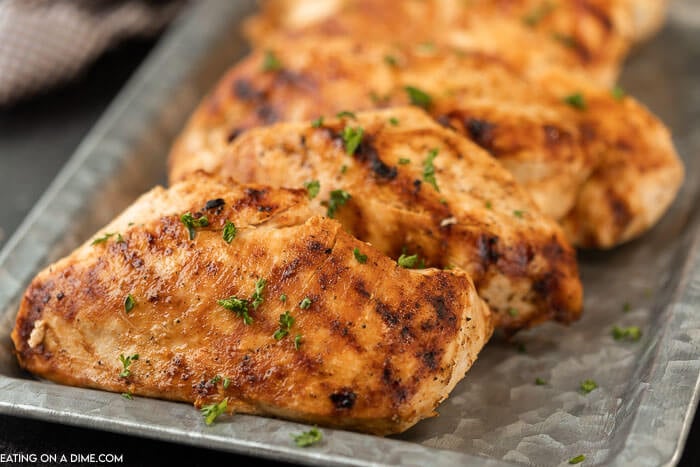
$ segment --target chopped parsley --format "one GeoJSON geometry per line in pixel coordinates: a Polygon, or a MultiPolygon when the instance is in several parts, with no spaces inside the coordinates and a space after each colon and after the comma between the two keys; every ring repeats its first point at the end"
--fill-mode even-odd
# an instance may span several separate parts
{"type": "Polygon", "coordinates": [[[418,254],[411,255],[401,254],[397,261],[398,265],[401,267],[409,269],[414,268],[424,268],[424,262],[418,258],[418,254]]]}
{"type": "Polygon", "coordinates": [[[407,86],[404,88],[407,93],[411,104],[422,108],[428,110],[432,105],[432,99],[430,95],[423,91],[415,87],[411,86],[407,86]]]}
{"type": "Polygon", "coordinates": [[[550,1],[546,1],[541,4],[535,8],[528,14],[523,18],[523,22],[528,26],[533,27],[537,26],[544,18],[554,10],[555,5],[549,2],[550,1]]]}
{"type": "Polygon", "coordinates": [[[485,203],[485,207],[490,210],[492,209],[492,202],[490,201],[486,201],[485,203]]]}
{"type": "Polygon", "coordinates": [[[398,66],[398,62],[396,58],[392,55],[385,55],[384,57],[384,61],[387,65],[391,66],[396,67],[398,66]]]}
{"type": "Polygon", "coordinates": [[[638,341],[641,337],[642,334],[640,328],[637,326],[632,326],[624,328],[614,326],[612,330],[612,335],[615,340],[638,341]]]}
{"type": "Polygon", "coordinates": [[[438,149],[432,149],[428,154],[427,158],[423,163],[423,180],[433,186],[437,192],[440,192],[437,183],[435,176],[435,170],[433,162],[438,154],[438,149]]]}
{"type": "Polygon", "coordinates": [[[611,93],[612,97],[616,100],[619,101],[623,100],[626,95],[626,93],[622,87],[618,85],[617,85],[612,88],[611,93]]]}
{"type": "Polygon", "coordinates": [[[330,199],[325,203],[327,207],[327,217],[333,218],[338,208],[346,203],[352,197],[349,193],[343,190],[334,190],[330,192],[330,199]]]}
{"type": "Polygon", "coordinates": [[[266,50],[263,63],[263,72],[272,72],[280,70],[282,68],[282,64],[272,50],[266,50]]]}
{"type": "Polygon", "coordinates": [[[262,295],[267,281],[263,278],[259,278],[255,284],[255,290],[251,298],[253,309],[257,310],[256,309],[263,303],[264,299],[262,295]]]}
{"type": "Polygon", "coordinates": [[[291,434],[292,437],[296,446],[301,447],[308,447],[314,445],[322,440],[322,434],[319,429],[315,427],[310,430],[297,435],[291,434]]]}
{"type": "Polygon", "coordinates": [[[394,126],[398,126],[400,122],[399,121],[396,117],[392,117],[388,120],[390,124],[394,126]]]}
{"type": "Polygon", "coordinates": [[[230,379],[227,377],[226,376],[223,380],[223,385],[222,385],[224,389],[228,389],[228,388],[230,384],[230,379]]]}
{"type": "Polygon", "coordinates": [[[319,117],[315,119],[311,122],[311,126],[314,128],[319,128],[323,126],[324,117],[323,116],[319,116],[319,117]]]}
{"type": "Polygon", "coordinates": [[[136,304],[136,302],[132,294],[128,294],[125,299],[124,302],[124,308],[126,313],[128,313],[132,311],[136,304]]]}
{"type": "Polygon", "coordinates": [[[525,212],[521,210],[515,210],[514,212],[513,210],[513,215],[518,218],[523,218],[525,212]]]}
{"type": "Polygon", "coordinates": [[[577,46],[577,42],[574,36],[569,35],[556,32],[552,34],[552,38],[568,48],[574,48],[577,46]]]}
{"type": "Polygon", "coordinates": [[[281,302],[286,302],[287,298],[286,294],[281,294],[279,298],[281,302]]]}
{"type": "Polygon", "coordinates": [[[230,244],[235,237],[237,233],[237,229],[233,223],[228,220],[226,220],[222,236],[225,242],[230,244]]]}
{"type": "Polygon", "coordinates": [[[123,366],[123,370],[120,372],[119,377],[122,378],[128,378],[131,374],[130,365],[135,361],[139,359],[139,355],[135,354],[130,356],[124,356],[124,354],[120,354],[119,359],[123,366]]]}
{"type": "Polygon", "coordinates": [[[582,93],[578,92],[567,96],[564,98],[564,102],[574,108],[581,110],[585,110],[587,107],[585,99],[582,93]]]}
{"type": "Polygon", "coordinates": [[[405,158],[399,158],[398,163],[400,165],[406,165],[410,163],[411,161],[411,159],[405,158]]]}
{"type": "Polygon", "coordinates": [[[348,166],[344,164],[344,165],[341,166],[340,172],[341,174],[345,174],[347,172],[348,166]]]}
{"type": "Polygon", "coordinates": [[[337,119],[338,118],[347,118],[345,117],[357,120],[355,113],[348,111],[342,111],[336,114],[337,119]]]}
{"type": "Polygon", "coordinates": [[[306,297],[299,303],[299,307],[302,309],[307,309],[311,306],[312,302],[310,298],[306,297]]]}
{"type": "Polygon", "coordinates": [[[213,403],[208,405],[204,405],[200,410],[205,419],[206,425],[211,425],[220,415],[224,413],[227,407],[228,399],[226,398],[217,404],[213,403]]]}
{"type": "Polygon", "coordinates": [[[193,216],[189,211],[181,216],[180,220],[188,229],[190,241],[195,238],[196,231],[195,229],[199,227],[205,227],[209,225],[208,220],[206,216],[202,216],[198,218],[193,217],[193,216]]]}
{"type": "Polygon", "coordinates": [[[299,350],[300,347],[302,342],[302,335],[296,335],[294,339],[294,346],[295,350],[299,350]]]}
{"type": "Polygon", "coordinates": [[[342,138],[344,142],[345,149],[348,155],[354,155],[362,140],[364,132],[363,128],[359,126],[354,128],[347,126],[343,129],[342,138]]]}
{"type": "Polygon", "coordinates": [[[294,323],[295,319],[291,316],[289,311],[285,311],[285,313],[281,314],[279,318],[279,324],[280,328],[275,332],[273,336],[275,340],[280,340],[289,334],[290,330],[294,323]]]}
{"type": "Polygon", "coordinates": [[[353,251],[354,256],[357,261],[362,264],[365,264],[367,261],[367,255],[362,254],[359,249],[360,248],[355,247],[353,251]]]}
{"type": "Polygon", "coordinates": [[[631,311],[631,307],[630,303],[627,302],[623,304],[623,312],[626,313],[630,311],[631,311]]]}
{"type": "Polygon", "coordinates": [[[520,314],[519,313],[517,309],[513,307],[509,307],[507,310],[508,314],[512,317],[516,317],[520,314]]]}
{"type": "Polygon", "coordinates": [[[598,388],[597,384],[594,380],[588,379],[583,381],[580,384],[580,390],[585,394],[587,394],[598,388]]]}
{"type": "Polygon", "coordinates": [[[538,376],[535,380],[535,384],[539,386],[546,385],[547,383],[547,381],[539,377],[538,376]]]}
{"type": "Polygon", "coordinates": [[[127,393],[121,393],[121,396],[126,399],[131,400],[133,400],[133,395],[129,392],[125,392],[127,393]]]}
{"type": "Polygon", "coordinates": [[[320,190],[320,184],[319,180],[313,180],[304,183],[304,187],[305,187],[308,193],[309,199],[314,199],[318,194],[320,190]]]}
{"type": "Polygon", "coordinates": [[[96,238],[91,242],[91,246],[97,245],[99,244],[106,243],[108,239],[116,235],[118,236],[117,239],[117,243],[121,243],[124,242],[123,237],[118,233],[105,233],[103,236],[96,238]]]}
{"type": "Polygon", "coordinates": [[[582,454],[569,459],[568,463],[572,465],[581,463],[581,462],[585,461],[586,457],[586,456],[582,454]]]}
{"type": "Polygon", "coordinates": [[[232,311],[238,316],[242,318],[245,325],[250,325],[253,321],[248,312],[248,301],[244,299],[240,299],[234,296],[225,299],[221,299],[217,300],[217,304],[228,310],[232,311]]]}

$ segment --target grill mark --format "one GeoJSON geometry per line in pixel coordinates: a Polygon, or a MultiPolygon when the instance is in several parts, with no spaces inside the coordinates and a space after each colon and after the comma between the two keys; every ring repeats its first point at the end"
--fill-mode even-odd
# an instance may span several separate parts
{"type": "Polygon", "coordinates": [[[481,147],[490,151],[493,151],[493,142],[495,135],[496,125],[484,119],[466,118],[464,123],[467,133],[474,142],[481,147]]]}
{"type": "Polygon", "coordinates": [[[398,314],[394,311],[386,304],[378,300],[377,299],[375,306],[375,311],[380,315],[382,319],[389,327],[393,327],[397,325],[400,320],[398,314]]]}
{"type": "Polygon", "coordinates": [[[339,391],[332,393],[329,397],[332,403],[337,410],[350,410],[354,407],[357,397],[353,390],[351,388],[343,387],[339,391]]]}
{"type": "Polygon", "coordinates": [[[373,138],[366,137],[362,139],[354,158],[360,161],[368,164],[372,172],[379,178],[387,180],[393,180],[397,175],[397,167],[393,166],[394,167],[389,166],[382,161],[373,143],[373,138]]]}

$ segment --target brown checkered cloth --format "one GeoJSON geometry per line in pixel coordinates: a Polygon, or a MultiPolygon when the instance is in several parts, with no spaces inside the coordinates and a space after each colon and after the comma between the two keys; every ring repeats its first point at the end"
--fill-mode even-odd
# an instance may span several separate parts
{"type": "Polygon", "coordinates": [[[153,35],[163,28],[176,14],[185,0],[0,0],[0,106],[8,104],[38,91],[71,79],[102,53],[120,41],[129,37],[153,35]]]}

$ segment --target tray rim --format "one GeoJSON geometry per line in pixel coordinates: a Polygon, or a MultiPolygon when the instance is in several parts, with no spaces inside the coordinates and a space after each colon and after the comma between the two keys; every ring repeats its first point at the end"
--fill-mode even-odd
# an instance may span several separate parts
{"type": "MultiPolygon", "coordinates": [[[[202,17],[224,4],[227,0],[204,0],[190,5],[154,48],[95,124],[5,245],[0,252],[0,272],[12,254],[24,244],[26,235],[56,197],[62,196],[70,179],[80,172],[87,160],[95,157],[96,150],[105,137],[128,118],[129,106],[149,91],[149,80],[155,79],[179,46],[178,39],[202,17]]],[[[223,437],[209,428],[195,433],[182,427],[170,428],[143,424],[128,418],[89,417],[70,408],[61,408],[55,404],[35,405],[17,402],[17,394],[6,393],[0,403],[0,413],[151,438],[272,459],[306,463],[312,465],[393,465],[370,459],[363,459],[355,454],[343,456],[337,453],[307,450],[236,438],[223,437]]],[[[695,228],[680,283],[671,285],[674,289],[671,301],[665,306],[670,308],[651,360],[653,368],[658,370],[659,359],[674,339],[673,318],[678,318],[678,308],[698,302],[690,290],[690,281],[700,282],[700,236],[695,228]]],[[[336,435],[355,440],[359,445],[368,437],[397,449],[408,447],[417,461],[424,460],[436,465],[450,465],[456,461],[485,465],[515,465],[506,461],[447,450],[428,447],[406,441],[386,438],[381,440],[368,435],[323,428],[327,440],[324,444],[332,445],[336,435]]],[[[650,393],[659,388],[663,381],[651,375],[646,391],[640,396],[639,405],[632,418],[631,428],[619,450],[606,459],[611,465],[623,465],[623,454],[634,454],[640,447],[632,435],[643,433],[641,407],[650,401],[650,393]]],[[[694,383],[687,402],[682,423],[678,427],[676,441],[673,451],[669,453],[663,465],[676,465],[680,460],[700,398],[700,372],[694,375],[694,383]]],[[[15,378],[0,374],[0,387],[21,385],[40,393],[47,385],[78,396],[90,393],[93,398],[112,397],[119,396],[108,392],[81,388],[65,387],[43,382],[15,378]]],[[[268,419],[297,430],[305,425],[280,420],[268,419]]],[[[157,400],[157,403],[185,407],[194,412],[189,405],[157,400]]],[[[700,317],[695,323],[694,329],[700,329],[700,317]]],[[[700,359],[700,351],[695,350],[694,359],[700,359]]],[[[0,310],[9,304],[0,302],[0,310]]],[[[660,363],[669,363],[671,358],[660,363]]]]}

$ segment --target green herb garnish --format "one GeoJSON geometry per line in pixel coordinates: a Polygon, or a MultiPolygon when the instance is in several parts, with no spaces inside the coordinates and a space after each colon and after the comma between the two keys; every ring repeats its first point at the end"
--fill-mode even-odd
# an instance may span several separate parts
{"type": "Polygon", "coordinates": [[[221,299],[217,300],[217,304],[228,310],[232,311],[238,316],[242,318],[245,325],[250,325],[253,321],[248,312],[248,301],[245,299],[240,299],[234,296],[225,299],[221,299]]]}
{"type": "Polygon", "coordinates": [[[641,337],[642,334],[640,328],[637,326],[632,326],[624,328],[614,326],[612,330],[612,335],[615,340],[619,340],[638,341],[641,337]]]}
{"type": "Polygon", "coordinates": [[[398,163],[400,165],[406,165],[410,163],[411,161],[410,159],[406,158],[399,158],[398,163]]]}
{"type": "Polygon", "coordinates": [[[287,298],[287,295],[285,294],[281,294],[279,298],[281,302],[286,302],[287,298]]]}
{"type": "Polygon", "coordinates": [[[344,165],[341,166],[340,171],[341,174],[345,174],[347,172],[348,166],[344,164],[344,165]]]}
{"type": "Polygon", "coordinates": [[[282,64],[272,50],[266,50],[263,63],[263,72],[272,72],[280,70],[282,68],[282,64]]]}
{"type": "Polygon", "coordinates": [[[305,187],[308,193],[309,199],[314,199],[318,194],[320,190],[320,184],[319,180],[313,180],[304,183],[304,187],[305,187]]]}
{"type": "Polygon", "coordinates": [[[390,124],[394,126],[398,126],[400,122],[399,121],[396,117],[392,117],[388,120],[390,124]]]}
{"type": "Polygon", "coordinates": [[[586,459],[586,456],[582,454],[569,459],[568,463],[572,465],[581,463],[582,462],[586,459]]]}
{"type": "Polygon", "coordinates": [[[547,383],[547,381],[539,377],[538,376],[535,380],[535,384],[539,386],[548,384],[547,383]]]}
{"type": "Polygon", "coordinates": [[[323,116],[319,116],[319,117],[315,119],[311,122],[311,126],[314,128],[319,128],[323,126],[324,117],[323,116]]]}
{"type": "Polygon", "coordinates": [[[355,247],[353,251],[355,259],[360,263],[364,265],[367,261],[367,255],[362,254],[359,249],[360,248],[355,247]]]}
{"type": "Polygon", "coordinates": [[[227,220],[224,227],[222,237],[225,242],[230,244],[235,237],[237,233],[237,229],[235,226],[235,224],[227,220]]]}
{"type": "Polygon", "coordinates": [[[532,10],[529,14],[523,17],[523,21],[527,26],[534,27],[538,25],[546,16],[554,10],[555,6],[551,2],[546,1],[532,10]]]}
{"type": "Polygon", "coordinates": [[[432,99],[430,95],[423,91],[415,87],[411,86],[407,86],[404,88],[407,93],[411,104],[422,108],[428,110],[432,105],[432,99]]]}
{"type": "Polygon", "coordinates": [[[327,217],[333,218],[338,208],[346,203],[352,197],[349,193],[343,190],[334,190],[330,192],[330,199],[325,203],[327,207],[327,217]]]}
{"type": "Polygon", "coordinates": [[[401,254],[397,261],[398,265],[401,267],[410,269],[414,267],[418,262],[419,259],[417,254],[411,255],[409,256],[405,254],[401,254]]]}
{"type": "Polygon", "coordinates": [[[132,294],[128,294],[125,299],[124,302],[124,308],[126,313],[128,313],[132,311],[136,304],[136,302],[132,294]]]}
{"type": "Polygon", "coordinates": [[[295,350],[299,350],[300,347],[302,342],[302,335],[296,335],[294,340],[294,344],[295,350]]]}
{"type": "Polygon", "coordinates": [[[280,328],[275,332],[273,336],[275,340],[280,340],[289,334],[290,330],[294,323],[295,319],[291,316],[289,311],[285,311],[285,313],[280,315],[279,320],[279,324],[280,328]]]}
{"type": "Polygon", "coordinates": [[[623,100],[626,95],[626,93],[622,87],[618,85],[615,85],[611,91],[612,96],[615,100],[619,101],[623,100]]]}
{"type": "Polygon", "coordinates": [[[133,395],[129,392],[125,393],[121,393],[121,396],[126,399],[131,400],[133,400],[133,395]]]}
{"type": "Polygon", "coordinates": [[[588,379],[583,381],[582,381],[580,385],[580,389],[583,393],[587,394],[599,387],[598,386],[597,384],[594,380],[588,379]]]}
{"type": "Polygon", "coordinates": [[[343,129],[342,136],[347,154],[353,156],[360,144],[361,143],[364,132],[363,128],[359,126],[354,128],[347,126],[343,129]]]}
{"type": "Polygon", "coordinates": [[[322,439],[322,434],[319,430],[315,427],[310,430],[297,435],[291,435],[295,443],[298,447],[308,447],[321,441],[322,439]]]}
{"type": "Polygon", "coordinates": [[[345,118],[345,117],[353,119],[357,119],[356,115],[352,112],[348,111],[342,111],[336,114],[337,119],[338,118],[345,118]]]}
{"type": "Polygon", "coordinates": [[[223,381],[223,385],[222,385],[224,389],[228,389],[228,388],[230,384],[230,379],[227,377],[225,377],[223,381]]]}
{"type": "Polygon", "coordinates": [[[521,210],[515,210],[514,212],[513,210],[513,215],[518,218],[523,218],[525,212],[521,210]]]}
{"type": "Polygon", "coordinates": [[[220,415],[224,413],[227,407],[228,399],[226,398],[217,404],[213,403],[208,405],[204,405],[200,410],[205,419],[206,425],[211,425],[220,415]]]}
{"type": "MultiPolygon", "coordinates": [[[[91,242],[91,246],[97,245],[99,244],[106,243],[108,239],[115,235],[118,235],[117,233],[105,233],[103,236],[96,238],[91,242]]],[[[119,240],[120,238],[123,242],[123,239],[121,239],[121,235],[119,234],[119,240]]]]}
{"type": "Polygon", "coordinates": [[[490,210],[492,209],[492,202],[490,201],[486,201],[485,203],[485,207],[490,210]]]}
{"type": "Polygon", "coordinates": [[[580,93],[575,93],[565,97],[564,100],[565,103],[579,110],[585,110],[587,107],[585,99],[582,93],[578,92],[580,93]]]}
{"type": "Polygon", "coordinates": [[[188,229],[190,241],[195,238],[196,231],[195,229],[199,227],[205,227],[209,225],[208,220],[206,216],[202,216],[198,218],[193,217],[193,216],[189,211],[181,216],[180,220],[188,229]]]}
{"type": "Polygon", "coordinates": [[[130,365],[135,361],[139,359],[139,355],[135,354],[130,356],[124,356],[124,354],[120,354],[119,359],[123,366],[123,370],[120,372],[119,377],[124,378],[128,378],[131,374],[130,365]]]}
{"type": "Polygon", "coordinates": [[[517,309],[513,307],[509,307],[507,310],[508,314],[512,317],[516,317],[520,314],[519,313],[517,309]]]}
{"type": "Polygon", "coordinates": [[[306,297],[299,303],[299,307],[302,309],[307,309],[311,306],[312,302],[310,298],[306,297]]]}
{"type": "Polygon", "coordinates": [[[427,158],[423,163],[423,180],[433,186],[437,192],[440,192],[437,183],[435,175],[435,170],[433,162],[438,154],[438,149],[432,149],[428,154],[427,158]]]}
{"type": "Polygon", "coordinates": [[[261,278],[256,281],[255,286],[255,290],[251,298],[253,309],[256,309],[263,303],[264,299],[262,296],[266,283],[266,279],[261,278]]]}
{"type": "Polygon", "coordinates": [[[392,55],[385,55],[384,57],[384,61],[387,65],[395,67],[398,66],[398,62],[396,58],[392,55]]]}

